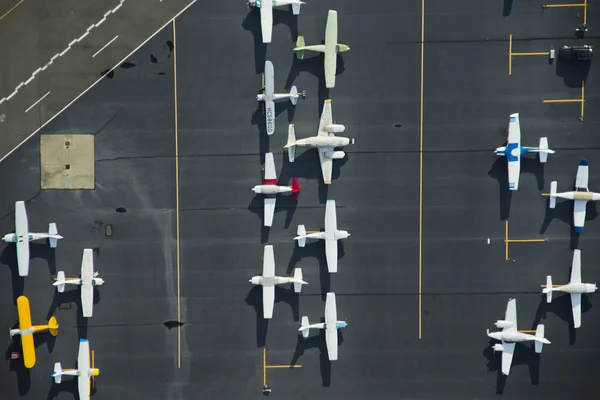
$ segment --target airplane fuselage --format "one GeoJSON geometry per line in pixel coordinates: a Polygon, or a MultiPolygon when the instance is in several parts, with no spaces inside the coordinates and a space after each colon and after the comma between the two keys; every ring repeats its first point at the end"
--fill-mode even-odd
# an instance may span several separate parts
{"type": "Polygon", "coordinates": [[[535,341],[540,342],[546,344],[551,344],[548,340],[544,338],[539,338],[534,335],[527,333],[516,331],[499,331],[495,332],[491,332],[487,335],[494,339],[505,342],[518,342],[535,341]]]}
{"type": "Polygon", "coordinates": [[[600,193],[591,192],[587,191],[572,191],[566,192],[556,193],[555,197],[571,200],[592,201],[596,201],[600,200],[600,193]]]}
{"type": "Polygon", "coordinates": [[[253,192],[257,194],[270,195],[274,195],[276,194],[292,192],[292,188],[287,186],[268,185],[262,184],[264,185],[256,185],[252,190],[253,192]]]}
{"type": "MultiPolygon", "coordinates": [[[[274,7],[278,7],[285,6],[293,4],[303,4],[305,3],[300,0],[270,0],[272,2],[272,6],[274,7]]],[[[257,7],[256,0],[251,0],[248,2],[248,6],[253,7],[257,7]]],[[[268,0],[263,0],[263,3],[267,2],[268,0]]]]}
{"type": "Polygon", "coordinates": [[[59,239],[63,237],[58,235],[53,235],[46,233],[27,233],[29,234],[22,237],[19,237],[16,233],[7,234],[3,237],[3,241],[10,243],[25,242],[39,240],[53,237],[59,239]]]}
{"type": "Polygon", "coordinates": [[[298,93],[294,95],[289,93],[282,94],[276,93],[272,93],[274,94],[258,94],[256,98],[258,102],[259,101],[264,101],[262,102],[271,101],[276,101],[289,98],[292,97],[299,97],[298,93]]]}
{"type": "Polygon", "coordinates": [[[251,278],[250,282],[255,285],[260,285],[268,287],[278,285],[295,282],[295,280],[291,277],[283,277],[275,276],[269,277],[255,276],[251,278]]]}
{"type": "Polygon", "coordinates": [[[294,141],[295,146],[312,147],[343,147],[353,143],[353,139],[343,137],[335,136],[316,136],[307,138],[294,141]]]}
{"type": "Polygon", "coordinates": [[[581,294],[586,293],[593,293],[597,290],[597,286],[595,284],[583,283],[570,283],[568,284],[552,288],[552,291],[556,291],[561,292],[574,294],[581,293],[581,294]]]}

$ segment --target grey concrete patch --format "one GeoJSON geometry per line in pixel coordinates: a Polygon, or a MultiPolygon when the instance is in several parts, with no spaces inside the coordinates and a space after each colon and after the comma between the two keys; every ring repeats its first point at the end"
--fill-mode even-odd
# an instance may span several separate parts
{"type": "Polygon", "coordinates": [[[95,189],[94,171],[95,169],[94,148],[94,135],[88,134],[71,134],[67,135],[51,134],[41,134],[40,140],[41,189],[95,189]]]}

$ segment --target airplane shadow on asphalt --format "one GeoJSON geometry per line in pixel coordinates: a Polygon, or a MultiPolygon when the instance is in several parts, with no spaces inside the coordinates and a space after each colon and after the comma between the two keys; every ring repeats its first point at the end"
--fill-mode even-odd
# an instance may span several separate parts
{"type": "MultiPolygon", "coordinates": [[[[535,329],[538,323],[544,319],[546,319],[549,312],[554,314],[568,324],[569,334],[569,344],[574,345],[576,341],[576,330],[574,327],[570,295],[566,294],[558,295],[558,297],[555,293],[551,303],[546,303],[546,295],[543,294],[537,309],[532,329],[535,329]]],[[[590,310],[592,306],[589,296],[585,294],[582,294],[581,305],[581,311],[582,315],[590,310]]],[[[553,341],[550,337],[549,340],[553,341]]]]}
{"type": "MultiPolygon", "coordinates": [[[[77,322],[78,338],[87,338],[88,318],[83,317],[83,311],[81,299],[81,289],[79,286],[74,289],[68,290],[67,287],[63,293],[61,293],[55,290],[54,295],[47,314],[46,319],[49,319],[52,315],[56,316],[56,310],[60,308],[64,304],[75,304],[78,310],[77,315],[77,322]]],[[[95,305],[99,303],[101,299],[100,291],[98,287],[93,287],[93,304],[95,305]]],[[[60,326],[60,320],[58,322],[60,326]]]]}
{"type": "MultiPolygon", "coordinates": [[[[516,343],[515,350],[512,362],[511,372],[512,374],[519,373],[519,369],[515,369],[515,366],[522,365],[527,365],[529,369],[531,384],[534,385],[539,385],[540,363],[540,358],[541,354],[536,353],[533,347],[520,343],[516,343]]],[[[490,371],[497,371],[496,394],[502,394],[504,391],[506,383],[508,377],[502,374],[501,369],[501,358],[502,352],[494,352],[492,346],[499,342],[493,339],[490,339],[488,345],[483,351],[483,355],[489,360],[487,366],[490,371]]]]}
{"type": "Polygon", "coordinates": [[[14,339],[8,347],[5,352],[5,359],[8,361],[9,371],[16,373],[18,392],[21,397],[27,394],[31,386],[31,379],[30,370],[25,367],[21,358],[15,360],[11,359],[11,353],[16,352],[21,353],[20,336],[12,338],[14,339]]]}

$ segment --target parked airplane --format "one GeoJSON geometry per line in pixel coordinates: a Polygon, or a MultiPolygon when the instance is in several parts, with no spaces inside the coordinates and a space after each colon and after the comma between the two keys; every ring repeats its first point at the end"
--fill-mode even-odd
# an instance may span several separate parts
{"type": "Polygon", "coordinates": [[[60,293],[64,292],[65,286],[68,284],[81,286],[81,291],[82,311],[83,317],[90,318],[93,314],[93,290],[94,286],[100,286],[104,283],[103,279],[98,277],[98,272],[93,272],[93,249],[84,249],[81,267],[81,278],[66,278],[64,271],[59,271],[56,280],[53,284],[60,293]]]}
{"type": "Polygon", "coordinates": [[[543,196],[550,196],[549,208],[554,209],[556,205],[556,198],[561,198],[570,200],[574,200],[574,231],[578,233],[582,233],[585,222],[587,201],[600,201],[600,193],[590,192],[588,186],[589,176],[587,160],[581,160],[577,172],[575,186],[575,191],[557,193],[557,181],[551,182],[551,194],[543,194],[543,196]]]}
{"type": "Polygon", "coordinates": [[[546,285],[542,285],[543,291],[546,295],[547,303],[552,302],[552,292],[559,292],[570,293],[572,308],[572,312],[574,324],[574,328],[579,328],[581,325],[581,293],[594,293],[598,288],[596,284],[582,283],[581,276],[581,251],[577,249],[574,250],[570,280],[568,284],[564,285],[553,285],[551,276],[548,274],[546,281],[546,285]]]}
{"type": "Polygon", "coordinates": [[[498,147],[495,151],[496,155],[501,156],[506,156],[508,160],[508,182],[509,190],[517,191],[519,182],[521,156],[530,153],[539,153],[539,157],[540,163],[546,163],[548,155],[556,152],[548,148],[548,141],[546,137],[540,138],[539,147],[531,147],[521,146],[521,135],[519,117],[518,113],[510,114],[508,133],[507,146],[498,147]]]}
{"type": "Polygon", "coordinates": [[[270,152],[265,154],[265,173],[262,185],[256,185],[252,190],[255,194],[264,194],[264,226],[268,227],[272,226],[276,203],[276,198],[277,194],[291,192],[294,200],[298,195],[300,193],[301,187],[297,178],[292,178],[292,186],[278,186],[273,154],[274,153],[270,152]]]}
{"type": "Polygon", "coordinates": [[[305,45],[305,41],[304,36],[299,36],[297,40],[296,47],[292,50],[297,52],[297,59],[303,59],[306,51],[311,51],[324,53],[324,63],[326,88],[331,88],[335,87],[335,83],[337,64],[337,55],[351,49],[348,45],[338,43],[338,24],[337,11],[333,10],[329,10],[325,33],[325,44],[315,45],[305,45]]]}
{"type": "Polygon", "coordinates": [[[338,240],[349,238],[350,234],[349,232],[344,230],[337,230],[337,223],[335,200],[328,200],[326,204],[325,221],[325,231],[313,231],[307,232],[304,225],[298,225],[297,236],[293,239],[298,241],[299,247],[304,247],[307,239],[318,239],[325,240],[325,247],[326,257],[329,273],[337,273],[338,251],[338,240]]]}
{"type": "Polygon", "coordinates": [[[273,310],[275,298],[275,285],[293,283],[295,293],[300,293],[303,284],[309,284],[303,280],[302,272],[300,268],[295,268],[293,277],[283,277],[275,276],[275,265],[273,247],[272,245],[267,245],[264,247],[263,268],[262,276],[254,276],[248,281],[254,285],[262,285],[263,299],[263,314],[265,319],[271,319],[273,314],[273,310]]]}
{"type": "Polygon", "coordinates": [[[53,336],[57,336],[59,326],[55,317],[54,316],[50,318],[47,325],[32,325],[30,307],[28,298],[24,296],[19,296],[17,299],[17,304],[19,323],[19,329],[10,329],[10,337],[17,335],[21,336],[22,355],[25,368],[32,368],[35,364],[36,360],[33,334],[36,333],[47,331],[53,336]]]}
{"type": "Polygon", "coordinates": [[[508,301],[504,320],[499,320],[494,324],[498,328],[502,328],[502,331],[492,332],[487,329],[487,334],[490,338],[503,342],[500,344],[495,344],[493,347],[494,352],[502,350],[501,370],[504,375],[509,375],[510,370],[515,348],[516,342],[535,341],[535,353],[541,353],[543,345],[552,343],[544,337],[544,325],[538,324],[536,331],[528,330],[517,330],[517,318],[516,299],[512,298],[508,301]],[[530,334],[535,332],[535,335],[530,334]]]}
{"type": "Polygon", "coordinates": [[[257,95],[256,99],[265,103],[266,130],[268,135],[272,135],[275,130],[275,101],[289,98],[290,102],[294,105],[296,105],[299,97],[306,98],[306,92],[304,91],[299,93],[296,86],[293,85],[289,93],[274,93],[274,67],[270,60],[265,61],[264,86],[264,93],[257,95]]]}
{"type": "Polygon", "coordinates": [[[300,14],[300,6],[307,3],[299,0],[250,0],[246,3],[248,7],[256,8],[260,9],[262,37],[263,43],[271,43],[272,38],[273,16],[273,7],[278,7],[291,5],[294,16],[300,14]]]}
{"type": "Polygon", "coordinates": [[[341,133],[345,131],[345,125],[333,124],[332,114],[331,99],[325,100],[318,130],[317,136],[296,140],[294,125],[290,123],[288,133],[288,143],[284,146],[288,151],[289,162],[294,162],[296,146],[307,147],[314,147],[318,148],[319,155],[323,179],[325,184],[331,184],[332,170],[332,159],[342,159],[345,155],[345,151],[334,151],[335,148],[354,144],[355,140],[343,137],[336,137],[333,133],[341,133]]]}
{"type": "Polygon", "coordinates": [[[329,360],[334,361],[338,359],[338,338],[337,329],[345,329],[348,325],[346,321],[337,321],[337,313],[335,293],[327,293],[326,297],[325,314],[325,322],[323,323],[310,324],[308,317],[304,316],[302,318],[301,326],[299,329],[305,339],[309,336],[310,329],[325,329],[326,333],[325,336],[329,360]]]}
{"type": "Polygon", "coordinates": [[[27,276],[29,269],[29,241],[49,238],[49,244],[51,248],[56,248],[58,239],[64,238],[58,234],[56,223],[50,223],[48,233],[29,233],[28,228],[28,222],[25,205],[24,201],[17,201],[15,204],[15,233],[6,234],[3,238],[4,242],[16,243],[19,276],[27,276]]]}
{"type": "Polygon", "coordinates": [[[90,398],[91,387],[93,383],[94,378],[100,374],[100,370],[94,367],[94,356],[91,352],[91,368],[90,365],[90,350],[89,341],[86,339],[80,339],[79,349],[77,363],[77,369],[65,369],[63,370],[60,362],[55,363],[53,375],[51,374],[57,384],[60,384],[62,380],[62,376],[76,376],[78,380],[78,391],[80,400],[89,400],[90,398]]]}

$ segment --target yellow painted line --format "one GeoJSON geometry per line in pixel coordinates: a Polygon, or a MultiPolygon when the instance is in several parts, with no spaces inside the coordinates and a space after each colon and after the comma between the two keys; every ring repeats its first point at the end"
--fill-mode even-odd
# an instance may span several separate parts
{"type": "Polygon", "coordinates": [[[584,117],[584,113],[585,95],[585,81],[582,81],[582,91],[581,108],[581,115],[582,119],[584,117]]]}
{"type": "Polygon", "coordinates": [[[511,53],[512,56],[537,56],[544,55],[549,56],[550,52],[519,52],[517,53],[511,53]]]}
{"type": "MultiPolygon", "coordinates": [[[[181,321],[180,304],[180,230],[179,207],[179,157],[178,134],[178,115],[177,80],[177,66],[176,25],[175,18],[173,21],[173,27],[174,79],[174,112],[175,134],[175,149],[176,195],[176,246],[177,280],[177,321],[181,321]]],[[[181,368],[181,325],[178,323],[178,337],[177,341],[178,361],[178,368],[181,368]]]]}
{"type": "Polygon", "coordinates": [[[265,87],[265,76],[263,73],[261,76],[261,89],[264,89],[265,87]]]}
{"type": "Polygon", "coordinates": [[[587,0],[585,0],[584,5],[584,24],[587,24],[587,0]]]}
{"type": "Polygon", "coordinates": [[[419,163],[419,207],[420,211],[419,216],[419,249],[418,262],[419,266],[418,283],[418,338],[422,339],[422,255],[423,201],[423,126],[424,104],[424,26],[425,4],[425,0],[422,0],[421,11],[421,59],[420,94],[420,140],[419,163]]]}
{"type": "MultiPolygon", "coordinates": [[[[554,8],[573,7],[586,7],[587,4],[549,4],[542,6],[545,8],[554,8]]],[[[587,0],[586,1],[587,3],[587,0]]]]}
{"type": "Polygon", "coordinates": [[[509,260],[509,251],[508,228],[508,220],[506,220],[505,223],[505,260],[509,260]]]}
{"type": "Polygon", "coordinates": [[[558,100],[543,100],[544,103],[578,103],[583,101],[580,99],[560,99],[558,100]]]}
{"type": "Polygon", "coordinates": [[[266,348],[263,348],[263,387],[266,387],[267,383],[266,372],[266,348]]]}
{"type": "Polygon", "coordinates": [[[7,16],[19,6],[20,4],[24,2],[24,0],[20,0],[20,1],[6,12],[1,16],[0,15],[0,20],[1,20],[7,16]]]}
{"type": "Polygon", "coordinates": [[[279,369],[301,368],[303,366],[301,365],[268,365],[264,367],[266,368],[279,369]]]}
{"type": "Polygon", "coordinates": [[[527,333],[534,333],[537,331],[535,330],[518,330],[518,332],[527,333]]]}
{"type": "Polygon", "coordinates": [[[510,239],[506,241],[512,243],[538,243],[545,242],[548,240],[546,239],[510,239]]]}
{"type": "Polygon", "coordinates": [[[541,195],[546,197],[550,196],[550,193],[542,193],[541,195]]]}
{"type": "Polygon", "coordinates": [[[509,51],[508,55],[509,57],[509,75],[512,75],[512,40],[513,36],[514,35],[510,34],[509,39],[509,51]]]}

